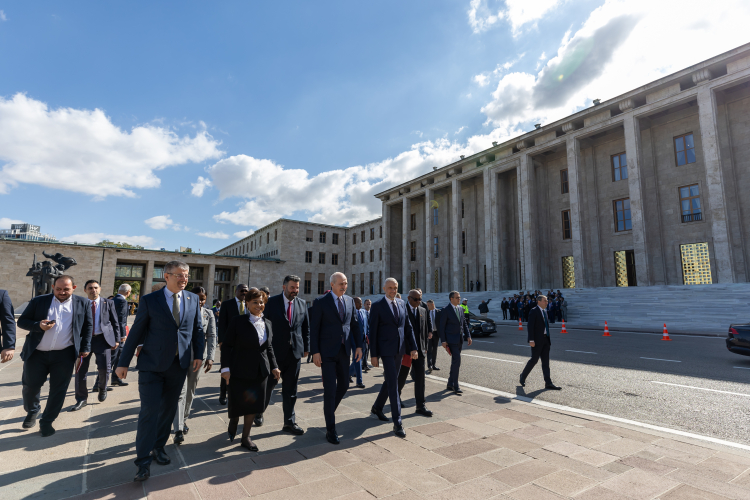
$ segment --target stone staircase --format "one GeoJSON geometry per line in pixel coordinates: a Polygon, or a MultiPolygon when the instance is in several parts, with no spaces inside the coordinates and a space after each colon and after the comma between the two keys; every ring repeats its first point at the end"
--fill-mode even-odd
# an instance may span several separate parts
{"type": "MultiPolygon", "coordinates": [[[[566,326],[573,327],[603,329],[605,319],[612,330],[661,333],[665,322],[670,333],[698,333],[725,336],[731,323],[750,323],[750,283],[709,285],[595,288],[562,290],[568,304],[568,320],[566,326]]],[[[470,310],[479,315],[477,307],[482,300],[493,299],[489,304],[489,318],[502,321],[501,297],[509,297],[518,291],[461,292],[462,298],[467,298],[470,310]]],[[[439,308],[448,304],[448,293],[424,294],[423,300],[432,299],[439,308]]],[[[368,297],[376,301],[383,295],[368,297]]]]}

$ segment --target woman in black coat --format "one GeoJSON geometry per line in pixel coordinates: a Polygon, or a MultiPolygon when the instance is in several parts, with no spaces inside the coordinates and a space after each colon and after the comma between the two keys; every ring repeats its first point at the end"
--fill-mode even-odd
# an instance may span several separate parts
{"type": "Polygon", "coordinates": [[[251,441],[249,436],[255,414],[263,413],[266,397],[267,378],[272,375],[279,381],[280,375],[273,350],[271,322],[263,317],[263,311],[268,298],[267,293],[251,287],[245,297],[246,307],[250,314],[240,315],[232,319],[228,326],[221,348],[221,376],[229,383],[231,373],[231,382],[228,386],[228,408],[229,418],[228,433],[231,442],[236,434],[240,416],[244,416],[241,446],[251,451],[258,451],[257,446],[251,441]]]}

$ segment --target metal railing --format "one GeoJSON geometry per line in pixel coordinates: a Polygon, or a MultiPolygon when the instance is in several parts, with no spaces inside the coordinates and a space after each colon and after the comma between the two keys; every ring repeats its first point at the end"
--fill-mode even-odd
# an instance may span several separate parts
{"type": "Polygon", "coordinates": [[[702,219],[702,215],[701,211],[696,213],[688,214],[683,214],[682,217],[682,222],[684,223],[688,222],[701,221],[702,219]]]}

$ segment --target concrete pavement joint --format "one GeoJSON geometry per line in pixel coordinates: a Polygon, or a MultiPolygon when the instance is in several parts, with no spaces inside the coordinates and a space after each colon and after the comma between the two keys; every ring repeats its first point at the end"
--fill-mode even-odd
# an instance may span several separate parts
{"type": "Polygon", "coordinates": [[[653,360],[669,362],[674,362],[679,363],[682,361],[674,360],[662,359],[658,358],[640,357],[640,359],[653,360]]]}
{"type": "MultiPolygon", "coordinates": [[[[720,439],[654,425],[618,417],[552,403],[492,389],[472,384],[461,382],[461,385],[476,390],[510,399],[554,409],[561,411],[581,414],[592,417],[605,419],[644,428],[713,443],[729,447],[750,451],[750,446],[720,439]]],[[[426,374],[426,379],[447,383],[448,379],[426,374]]]]}
{"type": "Polygon", "coordinates": [[[86,436],[84,448],[84,453],[82,469],[82,483],[81,494],[86,493],[87,489],[87,469],[89,461],[89,448],[90,444],[91,424],[91,420],[92,416],[93,406],[87,404],[89,411],[88,420],[89,422],[86,427],[86,436]]]}
{"type": "Polygon", "coordinates": [[[714,389],[704,388],[693,386],[663,382],[656,381],[652,381],[652,383],[680,387],[695,389],[713,392],[734,395],[742,396],[746,397],[750,397],[750,394],[748,394],[726,391],[718,390],[714,389]]]}

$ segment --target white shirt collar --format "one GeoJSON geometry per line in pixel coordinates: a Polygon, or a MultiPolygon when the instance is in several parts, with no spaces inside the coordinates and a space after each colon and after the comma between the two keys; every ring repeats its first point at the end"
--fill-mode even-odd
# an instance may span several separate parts
{"type": "Polygon", "coordinates": [[[256,323],[263,320],[264,317],[262,313],[261,312],[261,316],[256,316],[251,313],[248,313],[248,315],[252,323],[256,323]]]}
{"type": "Polygon", "coordinates": [[[182,297],[182,290],[176,293],[176,294],[172,292],[165,286],[164,288],[165,294],[168,299],[172,299],[173,295],[177,295],[177,296],[180,300],[182,297]]]}
{"type": "Polygon", "coordinates": [[[285,293],[282,292],[282,296],[284,301],[284,306],[285,312],[287,308],[289,303],[294,301],[293,300],[293,299],[291,300],[286,297],[285,293]]]}
{"type": "Polygon", "coordinates": [[[72,294],[69,298],[62,302],[55,296],[53,294],[53,302],[55,302],[58,304],[64,305],[70,303],[72,300],[72,294]]]}

